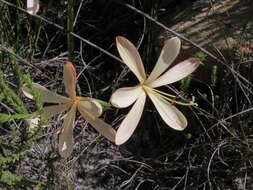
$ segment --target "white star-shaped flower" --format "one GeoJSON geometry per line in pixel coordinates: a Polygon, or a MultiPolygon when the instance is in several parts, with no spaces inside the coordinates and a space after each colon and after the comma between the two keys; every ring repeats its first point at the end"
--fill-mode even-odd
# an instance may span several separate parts
{"type": "Polygon", "coordinates": [[[127,141],[133,133],[141,117],[144,107],[147,95],[151,99],[160,115],[166,124],[174,129],[179,130],[185,129],[187,125],[187,121],[184,115],[166,98],[165,93],[159,91],[154,88],[173,83],[180,80],[194,72],[201,62],[196,58],[190,58],[174,66],[165,72],[165,71],[175,59],[179,53],[181,44],[180,39],[176,37],[170,39],[166,41],[159,58],[151,74],[147,78],[140,55],[134,45],[124,37],[117,37],[116,42],[117,48],[121,57],[124,62],[135,75],[138,79],[140,83],[133,87],[127,87],[116,90],[112,95],[110,101],[115,107],[124,108],[129,106],[134,103],[133,106],[117,130],[115,141],[117,145],[120,145],[127,141]]]}
{"type": "MultiPolygon", "coordinates": [[[[69,97],[65,97],[55,93],[36,83],[33,83],[33,88],[40,93],[42,102],[53,103],[57,104],[51,106],[43,107],[42,118],[49,118],[64,111],[68,110],[68,111],[64,119],[63,125],[59,137],[59,152],[62,157],[67,158],[71,153],[73,149],[73,130],[76,113],[77,109],[85,119],[89,123],[100,133],[108,139],[113,142],[115,141],[115,136],[116,132],[111,126],[100,119],[98,117],[102,114],[103,110],[102,106],[94,99],[89,97],[82,97],[76,96],[76,70],[71,62],[67,62],[64,66],[63,79],[65,90],[69,97]]],[[[29,98],[33,99],[30,89],[25,85],[22,89],[24,94],[29,98]]]]}

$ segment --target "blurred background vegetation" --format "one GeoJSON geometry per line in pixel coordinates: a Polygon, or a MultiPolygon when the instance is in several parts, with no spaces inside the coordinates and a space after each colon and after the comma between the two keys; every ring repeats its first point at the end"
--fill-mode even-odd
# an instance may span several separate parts
{"type": "MultiPolygon", "coordinates": [[[[0,189],[145,189],[183,189],[188,190],[221,189],[238,190],[253,189],[253,106],[253,41],[252,16],[253,2],[249,0],[127,0],[75,0],[63,1],[41,0],[39,14],[32,16],[26,13],[26,3],[21,0],[0,0],[0,189]],[[74,132],[75,140],[74,153],[66,161],[59,156],[57,145],[58,141],[57,131],[61,125],[60,116],[39,125],[31,132],[27,118],[39,117],[32,112],[41,110],[40,97],[34,92],[36,101],[30,101],[21,94],[20,87],[25,83],[29,85],[32,81],[63,94],[62,75],[62,65],[68,60],[72,60],[77,70],[79,95],[93,97],[108,101],[112,93],[119,87],[135,84],[137,80],[129,71],[127,67],[118,60],[118,55],[115,45],[115,37],[120,35],[126,37],[138,47],[148,74],[152,70],[165,40],[179,34],[183,43],[181,52],[175,63],[191,57],[198,57],[205,63],[192,76],[165,88],[164,91],[177,94],[183,98],[190,99],[194,96],[199,106],[196,108],[177,106],[188,118],[189,126],[182,132],[174,131],[165,125],[151,104],[146,106],[143,117],[135,133],[125,145],[118,147],[101,137],[78,115],[74,132]]],[[[129,110],[111,108],[104,113],[103,118],[116,128],[129,110]]]]}

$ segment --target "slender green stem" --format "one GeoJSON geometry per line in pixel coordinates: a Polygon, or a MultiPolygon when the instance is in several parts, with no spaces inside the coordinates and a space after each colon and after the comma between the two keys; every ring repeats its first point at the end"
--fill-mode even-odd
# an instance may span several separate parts
{"type": "Polygon", "coordinates": [[[72,37],[71,33],[73,32],[73,28],[74,12],[74,0],[68,0],[68,9],[67,26],[67,35],[68,51],[68,60],[72,62],[73,62],[74,45],[73,35],[72,37]]]}
{"type": "MultiPolygon", "coordinates": [[[[20,34],[21,28],[21,15],[19,10],[17,8],[16,13],[16,20],[15,18],[16,22],[16,33],[19,34],[20,34]]],[[[19,36],[21,35],[16,35],[15,46],[13,46],[17,49],[15,50],[18,50],[20,46],[20,40],[19,36]]],[[[21,0],[17,0],[16,2],[18,7],[22,7],[22,5],[20,1],[21,0]]]]}

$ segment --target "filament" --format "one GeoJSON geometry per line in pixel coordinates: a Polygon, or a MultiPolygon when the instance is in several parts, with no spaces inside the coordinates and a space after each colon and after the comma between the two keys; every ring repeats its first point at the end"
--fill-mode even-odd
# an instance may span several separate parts
{"type": "Polygon", "coordinates": [[[145,88],[143,89],[147,89],[150,92],[156,95],[162,99],[166,100],[167,101],[172,104],[176,104],[184,106],[197,106],[196,102],[195,104],[194,101],[194,97],[193,100],[188,103],[186,103],[179,101],[175,100],[175,98],[179,97],[177,96],[176,96],[160,91],[156,89],[151,88],[147,86],[142,86],[145,88]]]}

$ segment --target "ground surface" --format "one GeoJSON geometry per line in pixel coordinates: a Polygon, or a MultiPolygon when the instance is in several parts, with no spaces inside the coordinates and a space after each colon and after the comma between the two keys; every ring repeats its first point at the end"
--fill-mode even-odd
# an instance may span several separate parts
{"type": "MultiPolygon", "coordinates": [[[[193,41],[204,47],[214,48],[214,47],[222,49],[227,48],[231,48],[237,44],[235,40],[242,36],[247,37],[247,40],[252,40],[252,22],[253,2],[249,0],[224,0],[222,1],[214,2],[211,7],[208,1],[198,1],[192,4],[187,3],[182,7],[177,7],[174,12],[162,18],[162,22],[167,24],[165,25],[175,31],[187,37],[193,41]]],[[[167,32],[165,32],[161,34],[166,37],[167,32]]]]}

